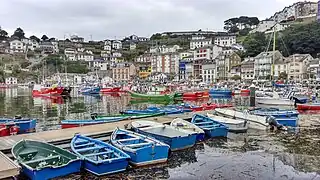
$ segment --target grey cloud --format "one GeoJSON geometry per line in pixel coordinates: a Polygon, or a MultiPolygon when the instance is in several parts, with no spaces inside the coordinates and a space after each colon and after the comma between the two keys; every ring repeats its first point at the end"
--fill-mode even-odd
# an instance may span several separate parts
{"type": "Polygon", "coordinates": [[[89,0],[2,0],[1,4],[0,19],[1,25],[4,29],[13,30],[18,27],[22,27],[26,32],[28,36],[35,34],[39,36],[45,34],[63,39],[64,35],[77,34],[88,39],[91,34],[94,39],[102,39],[127,36],[133,33],[142,36],[150,36],[152,33],[164,31],[189,30],[207,29],[214,30],[222,30],[223,26],[223,21],[231,17],[243,15],[256,16],[262,19],[270,16],[276,11],[280,10],[292,2],[285,3],[278,0],[197,0],[89,0]]]}

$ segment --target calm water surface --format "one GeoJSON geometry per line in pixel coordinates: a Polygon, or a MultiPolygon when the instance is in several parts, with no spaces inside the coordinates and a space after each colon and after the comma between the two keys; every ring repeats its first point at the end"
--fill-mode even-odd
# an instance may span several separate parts
{"type": "MultiPolygon", "coordinates": [[[[304,128],[293,132],[262,132],[250,130],[247,134],[235,134],[229,133],[227,139],[212,139],[199,143],[194,147],[187,150],[171,153],[168,163],[145,168],[131,169],[123,173],[101,177],[97,177],[85,172],[79,173],[58,179],[172,179],[220,179],[253,180],[258,179],[282,180],[293,179],[320,180],[320,129],[312,129],[304,128]]],[[[151,104],[137,104],[130,102],[130,97],[125,95],[117,96],[81,96],[74,92],[71,99],[66,99],[32,98],[30,90],[12,89],[0,90],[0,116],[12,117],[15,115],[20,115],[28,117],[38,118],[37,131],[43,131],[61,128],[58,123],[63,119],[79,119],[90,118],[90,113],[95,112],[99,112],[109,114],[114,114],[125,109],[142,109],[151,104]]],[[[232,100],[228,99],[213,100],[211,101],[224,103],[229,102],[233,103],[240,107],[248,105],[249,100],[245,97],[240,97],[232,100]]],[[[308,121],[319,124],[320,115],[314,114],[300,115],[301,121],[308,121]]]]}

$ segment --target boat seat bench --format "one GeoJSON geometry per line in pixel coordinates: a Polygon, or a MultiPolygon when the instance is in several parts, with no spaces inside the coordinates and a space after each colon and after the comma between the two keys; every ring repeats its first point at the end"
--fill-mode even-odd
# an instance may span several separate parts
{"type": "Polygon", "coordinates": [[[196,125],[211,124],[214,122],[210,121],[206,121],[208,122],[203,122],[193,123],[196,125]]]}
{"type": "Polygon", "coordinates": [[[44,161],[45,161],[53,159],[57,159],[61,157],[60,155],[54,155],[56,156],[51,156],[44,158],[32,160],[25,162],[23,163],[28,164],[39,162],[44,161]]]}
{"type": "Polygon", "coordinates": [[[30,155],[34,155],[33,156],[37,154],[38,152],[38,150],[29,150],[31,151],[26,151],[19,154],[19,157],[24,158],[30,155]]]}
{"type": "Polygon", "coordinates": [[[110,153],[114,153],[115,152],[111,150],[107,150],[107,151],[96,153],[86,154],[83,156],[87,157],[94,156],[105,155],[110,153]]]}
{"type": "Polygon", "coordinates": [[[129,139],[125,139],[117,140],[120,142],[130,141],[139,140],[141,138],[127,138],[129,139]]]}
{"type": "Polygon", "coordinates": [[[152,143],[138,143],[140,144],[135,144],[125,145],[125,147],[133,148],[136,147],[144,146],[148,145],[152,145],[152,143]]]}
{"type": "Polygon", "coordinates": [[[219,124],[214,124],[212,125],[200,126],[200,128],[214,128],[219,127],[219,124]]]}
{"type": "Polygon", "coordinates": [[[74,148],[82,148],[83,147],[95,145],[95,143],[91,142],[87,143],[85,143],[77,145],[74,145],[74,148]]]}
{"type": "Polygon", "coordinates": [[[96,150],[105,148],[107,147],[101,146],[95,146],[93,147],[84,148],[80,149],[77,149],[77,152],[80,152],[78,153],[92,150],[96,150]]]}

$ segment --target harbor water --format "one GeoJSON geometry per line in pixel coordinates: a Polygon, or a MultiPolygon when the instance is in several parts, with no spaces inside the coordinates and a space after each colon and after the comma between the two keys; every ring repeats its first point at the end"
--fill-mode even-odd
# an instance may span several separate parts
{"type": "MultiPolygon", "coordinates": [[[[301,179],[320,179],[320,132],[317,128],[320,121],[320,114],[309,113],[300,115],[300,121],[313,126],[310,127],[304,126],[300,129],[293,130],[288,132],[266,132],[251,130],[244,134],[237,134],[229,133],[227,138],[219,139],[210,139],[199,143],[192,148],[186,150],[171,153],[167,163],[154,166],[135,169],[130,169],[125,172],[102,177],[97,177],[88,173],[84,172],[59,178],[57,179],[151,179],[233,179],[242,180],[268,179],[272,180],[301,179]]],[[[31,96],[30,90],[14,89],[4,89],[0,91],[0,116],[12,117],[16,115],[20,115],[24,117],[33,117],[37,119],[37,126],[36,131],[46,131],[60,128],[59,124],[62,119],[89,119],[91,113],[95,112],[109,114],[114,114],[126,109],[141,109],[151,104],[138,104],[131,101],[129,95],[79,96],[75,91],[71,98],[35,98],[31,96]]],[[[234,104],[239,108],[243,108],[249,104],[249,97],[236,97],[232,99],[220,99],[210,100],[213,102],[230,102],[234,104]]],[[[204,102],[192,102],[196,104],[204,102]]],[[[25,179],[21,175],[20,179],[25,179]]]]}

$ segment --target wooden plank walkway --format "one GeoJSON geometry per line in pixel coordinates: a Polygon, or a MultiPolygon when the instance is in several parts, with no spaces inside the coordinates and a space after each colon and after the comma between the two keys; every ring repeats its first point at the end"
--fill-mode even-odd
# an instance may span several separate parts
{"type": "Polygon", "coordinates": [[[1,152],[0,153],[0,179],[7,178],[11,177],[16,176],[18,175],[20,170],[20,166],[13,161],[1,152]]]}
{"type": "MultiPolygon", "coordinates": [[[[108,132],[112,132],[116,127],[124,128],[125,125],[133,121],[131,120],[122,121],[102,124],[72,128],[68,129],[63,129],[48,131],[32,133],[28,134],[24,134],[13,136],[0,137],[0,151],[10,150],[13,146],[16,143],[23,139],[29,139],[47,142],[62,141],[67,140],[73,138],[74,135],[78,133],[89,136],[90,135],[99,134],[108,132]]],[[[186,113],[182,114],[178,114],[162,116],[157,117],[145,118],[142,120],[148,120],[155,121],[163,123],[167,123],[171,122],[175,118],[179,118],[186,119],[191,118],[194,113],[186,113]]],[[[200,114],[204,114],[208,111],[196,112],[200,114]]]]}

